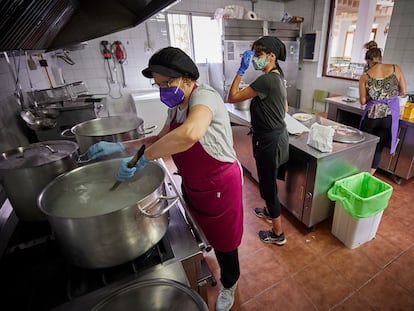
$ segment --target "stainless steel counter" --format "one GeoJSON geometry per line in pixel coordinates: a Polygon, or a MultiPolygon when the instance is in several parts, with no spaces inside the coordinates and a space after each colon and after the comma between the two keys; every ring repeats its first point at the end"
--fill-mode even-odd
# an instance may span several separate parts
{"type": "MultiPolygon", "coordinates": [[[[408,179],[414,176],[414,123],[406,120],[400,119],[399,124],[398,140],[399,142],[394,155],[390,155],[390,151],[389,148],[384,148],[379,166],[379,168],[388,172],[394,175],[394,179],[398,184],[401,183],[401,178],[408,179]]],[[[363,111],[360,107],[359,101],[351,102],[345,102],[346,97],[337,97],[326,98],[326,102],[329,104],[328,115],[328,119],[354,127],[358,127],[363,111]]]]}
{"type": "MultiPolygon", "coordinates": [[[[363,132],[365,138],[362,142],[351,144],[333,142],[333,152],[327,153],[320,152],[307,144],[308,132],[298,135],[289,135],[290,154],[285,181],[278,180],[278,187],[279,197],[283,206],[305,225],[311,227],[329,217],[333,211],[333,205],[327,196],[327,192],[336,180],[344,178],[362,171],[369,171],[377,142],[379,141],[379,137],[363,132]]],[[[238,111],[226,103],[231,121],[236,124],[233,128],[234,143],[237,155],[242,164],[252,175],[257,181],[257,173],[252,152],[251,139],[247,134],[250,123],[250,113],[246,111],[238,111]]],[[[323,125],[335,125],[339,123],[320,117],[314,116],[308,121],[302,123],[309,128],[315,122],[323,125]]],[[[295,108],[289,107],[288,113],[292,114],[301,111],[295,108]]]]}

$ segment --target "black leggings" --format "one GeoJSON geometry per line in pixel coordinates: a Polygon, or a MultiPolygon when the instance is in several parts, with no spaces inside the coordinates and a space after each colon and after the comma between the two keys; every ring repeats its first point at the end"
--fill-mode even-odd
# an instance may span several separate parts
{"type": "Polygon", "coordinates": [[[238,249],[236,248],[235,250],[228,252],[223,252],[216,250],[214,250],[221,271],[221,275],[220,279],[222,284],[224,288],[229,288],[233,286],[237,281],[239,279],[240,273],[238,254],[238,249]]]}
{"type": "MultiPolygon", "coordinates": [[[[282,156],[279,144],[283,136],[276,133],[269,132],[271,133],[258,135],[253,134],[253,149],[259,181],[259,188],[261,197],[265,200],[268,211],[271,218],[276,218],[280,216],[281,212],[281,205],[278,196],[278,192],[276,180],[278,176],[279,164],[279,159],[282,160],[289,154],[285,152],[282,156]]],[[[285,146],[288,146],[287,141],[285,146]]]]}
{"type": "Polygon", "coordinates": [[[373,160],[371,167],[375,169],[377,168],[381,159],[381,154],[384,147],[389,147],[391,139],[391,131],[392,119],[391,115],[384,118],[373,119],[366,117],[364,119],[361,126],[361,130],[368,133],[378,136],[380,140],[377,145],[376,148],[373,160]]]}

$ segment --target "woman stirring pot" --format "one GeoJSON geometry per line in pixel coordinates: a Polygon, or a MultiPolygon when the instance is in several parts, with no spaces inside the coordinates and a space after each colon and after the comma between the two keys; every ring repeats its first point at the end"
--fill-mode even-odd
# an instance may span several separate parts
{"type": "MultiPolygon", "coordinates": [[[[128,168],[127,164],[131,158],[123,159],[117,175],[118,180],[123,181],[131,177],[139,170],[143,169],[148,161],[171,155],[182,179],[183,196],[194,217],[204,232],[209,242],[213,246],[217,260],[221,270],[221,279],[222,286],[216,304],[216,311],[230,310],[234,302],[234,294],[240,273],[239,269],[238,248],[241,241],[243,228],[242,177],[240,167],[234,149],[229,117],[223,101],[217,91],[205,84],[199,85],[195,82],[200,75],[195,64],[188,55],[178,48],[168,47],[157,52],[150,58],[148,67],[142,71],[143,76],[154,79],[153,86],[159,88],[161,101],[169,107],[166,124],[157,137],[150,138],[154,143],[146,149],[144,154],[133,168],[128,168]]],[[[92,159],[105,155],[124,150],[125,146],[139,147],[143,140],[119,143],[100,142],[90,147],[87,155],[92,159]]]]}

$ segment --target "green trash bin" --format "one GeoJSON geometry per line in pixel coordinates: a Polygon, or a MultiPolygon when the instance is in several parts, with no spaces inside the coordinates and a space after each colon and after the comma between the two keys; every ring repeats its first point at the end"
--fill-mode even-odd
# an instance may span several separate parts
{"type": "Polygon", "coordinates": [[[366,172],[362,172],[337,181],[333,185],[328,192],[329,199],[336,201],[332,227],[332,233],[348,247],[352,249],[357,247],[375,237],[382,215],[383,211],[387,206],[393,190],[392,186],[386,183],[366,172]]]}

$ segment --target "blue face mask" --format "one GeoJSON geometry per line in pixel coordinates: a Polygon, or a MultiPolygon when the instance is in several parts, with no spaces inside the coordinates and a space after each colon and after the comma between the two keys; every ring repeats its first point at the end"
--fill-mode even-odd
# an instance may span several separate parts
{"type": "Polygon", "coordinates": [[[183,102],[185,96],[184,92],[179,86],[181,82],[181,79],[180,82],[178,86],[176,87],[172,87],[160,88],[160,100],[166,105],[170,108],[176,107],[177,106],[183,102]]]}
{"type": "Polygon", "coordinates": [[[260,57],[255,57],[255,55],[252,59],[253,66],[255,70],[263,70],[267,64],[269,64],[270,63],[266,60],[266,56],[260,57]]]}

